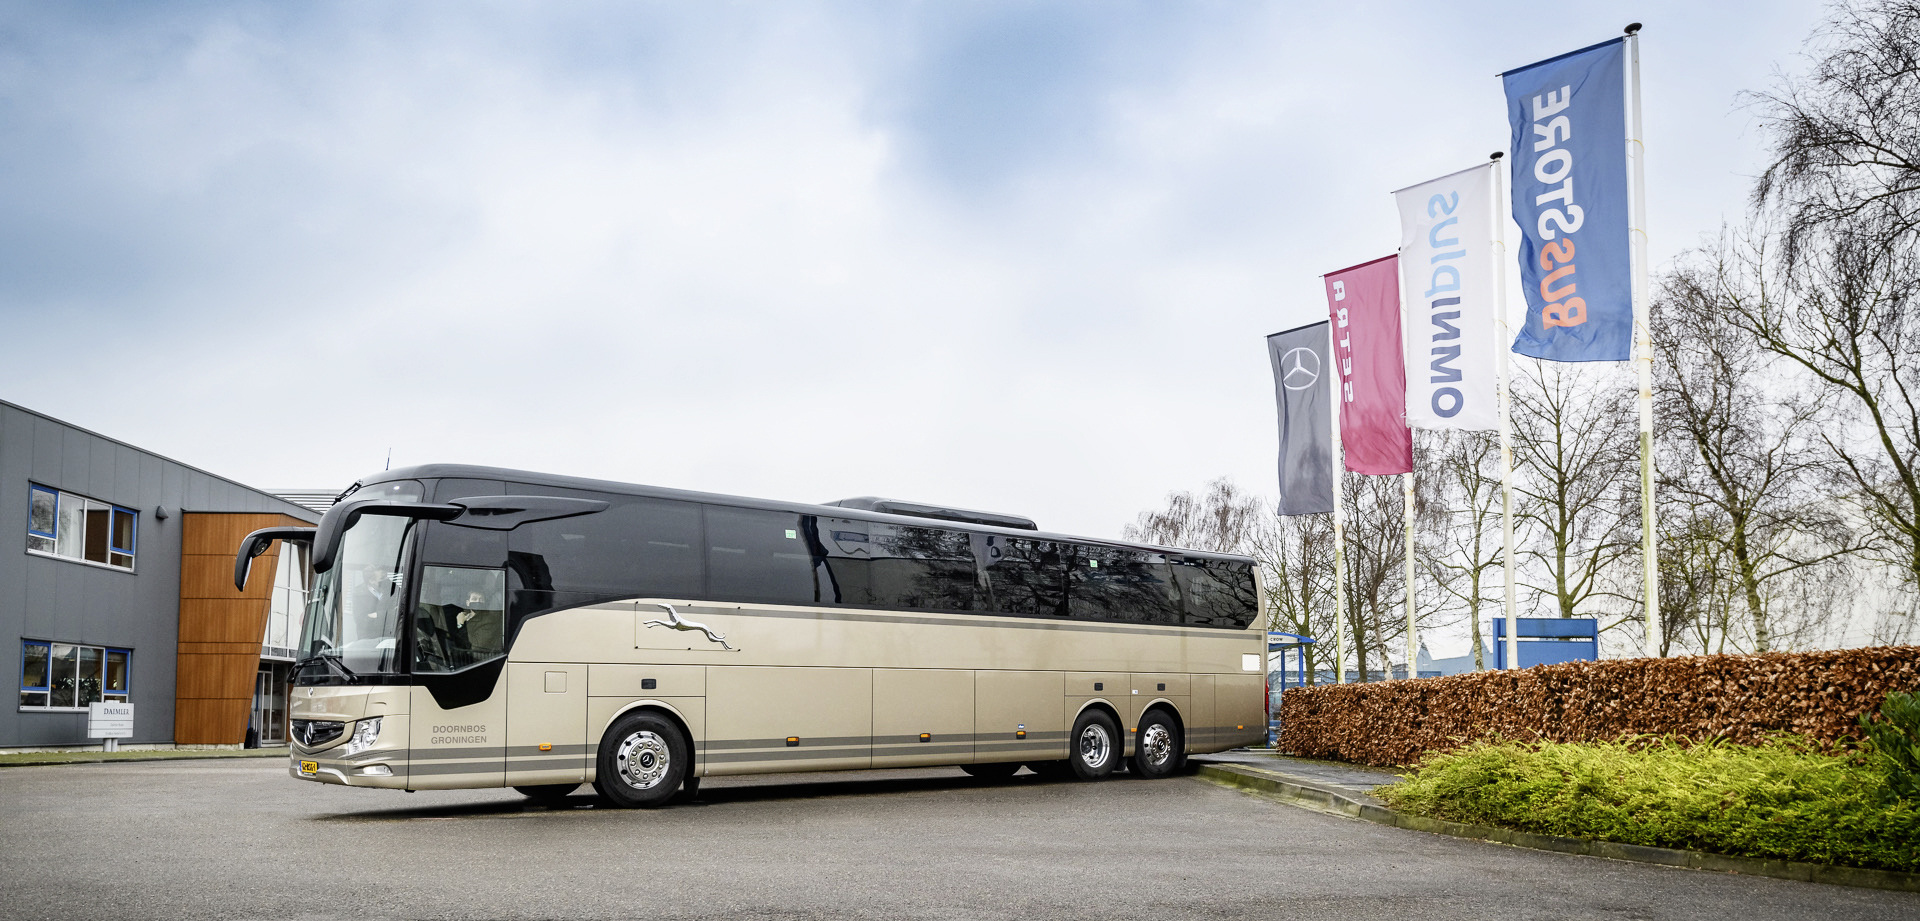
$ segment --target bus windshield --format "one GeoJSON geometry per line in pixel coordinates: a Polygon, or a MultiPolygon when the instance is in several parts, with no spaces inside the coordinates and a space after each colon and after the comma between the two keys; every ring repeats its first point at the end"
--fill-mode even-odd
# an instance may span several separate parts
{"type": "MultiPolygon", "coordinates": [[[[399,649],[403,618],[412,519],[390,516],[363,516],[344,533],[334,566],[316,576],[301,640],[301,653],[310,659],[321,656],[347,673],[346,677],[403,672],[399,649]]],[[[358,499],[370,494],[403,501],[418,501],[422,492],[419,483],[407,481],[378,484],[353,494],[358,499]]]]}

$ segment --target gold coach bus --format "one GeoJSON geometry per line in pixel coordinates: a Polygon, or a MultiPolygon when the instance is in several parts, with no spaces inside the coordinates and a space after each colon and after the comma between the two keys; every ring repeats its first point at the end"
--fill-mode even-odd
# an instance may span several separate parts
{"type": "Polygon", "coordinates": [[[1043,534],[1028,519],[869,498],[819,505],[765,501],[483,467],[432,465],[384,472],[354,485],[313,528],[272,528],[247,536],[236,557],[236,585],[274,539],[309,543],[316,574],[291,696],[291,775],[325,783],[412,790],[509,786],[535,799],[558,800],[586,782],[616,806],[657,807],[709,776],[954,764],[978,777],[1005,777],[1020,768],[1093,781],[1127,760],[1137,775],[1162,778],[1180,769],[1186,755],[1259,742],[1264,736],[1262,597],[1251,558],[1043,534]]]}

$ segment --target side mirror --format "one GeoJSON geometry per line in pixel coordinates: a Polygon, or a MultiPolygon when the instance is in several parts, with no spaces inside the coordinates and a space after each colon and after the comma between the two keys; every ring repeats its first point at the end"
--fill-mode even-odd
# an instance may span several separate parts
{"type": "Polygon", "coordinates": [[[257,530],[246,535],[240,543],[235,562],[234,579],[236,589],[243,591],[252,561],[266,551],[275,540],[310,544],[317,529],[310,527],[275,527],[257,530]]]}

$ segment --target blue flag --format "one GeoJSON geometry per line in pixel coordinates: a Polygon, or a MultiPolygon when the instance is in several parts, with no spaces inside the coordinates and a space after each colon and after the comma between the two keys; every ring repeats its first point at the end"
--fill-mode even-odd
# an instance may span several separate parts
{"type": "Polygon", "coordinates": [[[1624,39],[1615,39],[1503,74],[1511,127],[1512,214],[1523,234],[1518,253],[1528,310],[1512,349],[1518,354],[1554,361],[1625,361],[1631,358],[1633,321],[1628,210],[1629,194],[1625,146],[1624,39]]]}

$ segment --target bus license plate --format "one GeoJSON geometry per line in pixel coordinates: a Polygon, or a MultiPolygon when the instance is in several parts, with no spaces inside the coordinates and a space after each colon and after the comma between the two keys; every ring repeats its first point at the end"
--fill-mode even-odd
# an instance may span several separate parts
{"type": "Polygon", "coordinates": [[[299,761],[299,769],[301,774],[310,776],[317,773],[317,763],[313,761],[299,761]]]}

